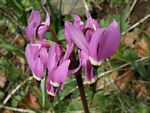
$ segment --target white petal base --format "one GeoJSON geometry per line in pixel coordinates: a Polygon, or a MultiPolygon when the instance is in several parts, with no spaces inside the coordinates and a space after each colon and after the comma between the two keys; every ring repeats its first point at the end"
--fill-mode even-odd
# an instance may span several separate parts
{"type": "Polygon", "coordinates": [[[90,81],[86,80],[85,83],[88,84],[92,84],[97,80],[94,78],[90,81]]]}
{"type": "Polygon", "coordinates": [[[59,84],[55,82],[50,81],[50,84],[54,86],[55,87],[59,87],[59,84]]]}
{"type": "Polygon", "coordinates": [[[93,58],[89,57],[89,59],[92,65],[96,66],[100,66],[101,65],[103,61],[98,61],[100,62],[95,61],[93,58]]]}
{"type": "Polygon", "coordinates": [[[33,77],[38,81],[41,81],[42,79],[38,77],[33,73],[33,77]]]}
{"type": "Polygon", "coordinates": [[[51,96],[55,96],[57,95],[49,91],[47,91],[47,94],[51,96]]]}

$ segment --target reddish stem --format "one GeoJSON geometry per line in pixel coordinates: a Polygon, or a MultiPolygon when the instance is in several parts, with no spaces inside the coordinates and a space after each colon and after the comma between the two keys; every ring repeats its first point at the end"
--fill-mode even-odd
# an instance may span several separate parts
{"type": "Polygon", "coordinates": [[[61,45],[55,32],[50,29],[49,30],[49,31],[54,38],[55,42],[59,44],[60,45],[61,45]]]}
{"type": "Polygon", "coordinates": [[[78,86],[81,98],[84,109],[84,111],[85,113],[89,113],[89,110],[86,98],[84,89],[83,82],[81,74],[81,71],[80,71],[76,73],[76,79],[78,86]]]}

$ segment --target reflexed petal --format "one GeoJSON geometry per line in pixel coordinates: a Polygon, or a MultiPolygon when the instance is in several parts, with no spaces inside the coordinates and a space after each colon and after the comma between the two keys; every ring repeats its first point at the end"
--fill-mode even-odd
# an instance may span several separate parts
{"type": "Polygon", "coordinates": [[[48,26],[42,25],[44,26],[40,26],[38,30],[38,38],[41,40],[44,38],[48,29],[48,26]]]}
{"type": "Polygon", "coordinates": [[[119,46],[121,40],[121,36],[119,27],[116,21],[114,21],[107,27],[109,28],[106,28],[102,37],[101,37],[99,45],[100,45],[99,49],[98,50],[98,60],[103,60],[111,56],[115,53],[116,50],[119,46]]]}
{"type": "Polygon", "coordinates": [[[72,41],[70,36],[69,36],[67,28],[69,27],[71,23],[67,21],[65,21],[65,38],[68,44],[71,45],[72,45],[72,41]]]}
{"type": "Polygon", "coordinates": [[[35,39],[36,36],[36,30],[38,26],[40,23],[41,15],[39,11],[32,11],[31,15],[28,22],[28,25],[25,30],[26,35],[29,40],[32,41],[34,37],[35,39]]]}
{"type": "Polygon", "coordinates": [[[44,47],[42,47],[39,54],[40,56],[40,58],[43,64],[44,64],[44,68],[48,67],[47,66],[48,54],[47,49],[44,47]]]}
{"type": "Polygon", "coordinates": [[[89,58],[89,56],[83,51],[78,51],[79,56],[78,54],[80,62],[82,66],[86,64],[85,63],[89,58]]]}
{"type": "Polygon", "coordinates": [[[32,25],[28,25],[25,30],[26,35],[29,41],[30,41],[34,40],[32,39],[35,38],[36,29],[37,25],[34,29],[32,25]]]}
{"type": "Polygon", "coordinates": [[[78,50],[78,54],[79,62],[79,66],[77,68],[70,70],[68,70],[68,76],[69,76],[76,73],[77,72],[78,72],[82,65],[81,56],[81,52],[82,51],[78,50]]]}
{"type": "Polygon", "coordinates": [[[59,65],[57,69],[55,71],[53,76],[54,78],[53,84],[54,83],[60,84],[59,85],[63,83],[67,77],[68,73],[69,63],[70,65],[70,60],[68,60],[59,65]]]}
{"type": "Polygon", "coordinates": [[[50,17],[46,8],[44,6],[44,9],[46,13],[46,18],[45,22],[42,22],[42,26],[39,27],[38,32],[38,36],[41,41],[45,36],[47,31],[48,31],[50,23],[50,17]]]}
{"type": "Polygon", "coordinates": [[[34,60],[38,57],[38,52],[41,47],[41,45],[39,44],[28,44],[26,47],[25,51],[25,55],[27,59],[27,61],[29,65],[30,69],[32,69],[32,65],[34,60]]]}
{"type": "Polygon", "coordinates": [[[46,25],[49,26],[50,24],[50,17],[48,12],[46,8],[44,7],[43,7],[46,13],[46,17],[45,22],[41,23],[46,25]]]}
{"type": "Polygon", "coordinates": [[[95,32],[96,30],[97,29],[99,28],[99,25],[97,21],[98,20],[93,19],[90,14],[89,12],[86,13],[87,19],[86,28],[89,28],[94,30],[95,32]]]}
{"type": "Polygon", "coordinates": [[[33,22],[37,23],[35,24],[40,24],[41,16],[40,12],[38,11],[32,11],[28,21],[28,25],[29,24],[33,22]]]}
{"type": "Polygon", "coordinates": [[[49,57],[48,58],[47,67],[48,65],[48,71],[50,71],[54,70],[57,66],[58,61],[56,59],[56,53],[54,53],[53,56],[49,57]]]}
{"type": "Polygon", "coordinates": [[[35,79],[39,81],[44,78],[44,67],[42,61],[41,62],[40,58],[37,58],[33,63],[33,68],[32,72],[35,79]]]}
{"type": "Polygon", "coordinates": [[[85,36],[87,41],[90,42],[92,37],[93,33],[91,30],[87,30],[85,36]]]}
{"type": "Polygon", "coordinates": [[[80,29],[81,30],[83,30],[85,26],[83,22],[82,23],[81,18],[77,15],[72,16],[74,17],[74,26],[80,29]]]}
{"type": "Polygon", "coordinates": [[[59,59],[62,53],[62,51],[58,44],[57,43],[53,43],[52,45],[51,43],[51,46],[49,50],[49,58],[51,59],[53,56],[55,52],[56,54],[56,60],[60,60],[59,59]]]}
{"type": "Polygon", "coordinates": [[[94,59],[96,61],[100,60],[98,58],[98,51],[100,54],[99,50],[101,50],[98,48],[102,48],[102,45],[98,44],[101,43],[103,44],[103,42],[101,42],[101,40],[103,37],[102,38],[104,30],[105,29],[97,29],[94,33],[91,40],[89,45],[89,49],[90,57],[94,59]]]}
{"type": "Polygon", "coordinates": [[[67,27],[67,28],[69,36],[70,36],[73,41],[77,46],[78,47],[82,50],[88,54],[88,44],[87,40],[86,40],[84,35],[81,30],[77,28],[71,24],[67,27]]]}
{"type": "Polygon", "coordinates": [[[50,48],[49,50],[48,57],[48,70],[50,71],[56,68],[58,63],[60,59],[61,53],[62,52],[58,44],[54,43],[53,43],[50,48]]]}
{"type": "Polygon", "coordinates": [[[80,61],[80,63],[79,66],[77,68],[70,70],[68,70],[68,76],[69,76],[76,73],[77,72],[78,72],[82,65],[80,61]]]}
{"type": "Polygon", "coordinates": [[[67,44],[66,50],[64,55],[63,60],[64,61],[68,60],[73,50],[74,45],[73,47],[73,45],[69,45],[67,44]]]}

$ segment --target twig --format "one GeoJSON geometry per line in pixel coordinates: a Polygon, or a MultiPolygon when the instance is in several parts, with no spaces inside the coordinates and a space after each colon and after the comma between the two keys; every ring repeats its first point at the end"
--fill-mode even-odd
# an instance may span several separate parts
{"type": "Polygon", "coordinates": [[[14,111],[22,113],[36,113],[36,112],[31,110],[25,109],[15,108],[6,106],[0,105],[0,108],[2,108],[14,111]]]}
{"type": "Polygon", "coordinates": [[[137,3],[137,0],[134,0],[130,8],[126,18],[127,19],[129,15],[130,15],[134,8],[136,3],[137,3]]]}
{"type": "Polygon", "coordinates": [[[6,104],[13,94],[15,94],[26,82],[33,79],[33,76],[30,77],[17,86],[12,92],[8,94],[8,96],[4,99],[3,104],[4,106],[6,104]]]}
{"type": "Polygon", "coordinates": [[[89,9],[87,4],[85,0],[82,0],[85,8],[87,13],[88,11],[89,13],[89,9]]]}
{"type": "Polygon", "coordinates": [[[136,27],[143,22],[149,18],[150,18],[150,14],[149,14],[143,18],[139,21],[133,25],[128,29],[124,32],[122,32],[122,35],[124,35],[128,32],[136,27]]]}
{"type": "Polygon", "coordinates": [[[99,6],[95,1],[96,0],[92,0],[92,2],[95,6],[97,8],[101,11],[102,9],[103,8],[99,6]]]}

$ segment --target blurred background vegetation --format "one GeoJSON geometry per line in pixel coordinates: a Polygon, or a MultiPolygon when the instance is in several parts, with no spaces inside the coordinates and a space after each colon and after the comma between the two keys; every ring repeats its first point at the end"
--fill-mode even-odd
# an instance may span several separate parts
{"type": "MultiPolygon", "coordinates": [[[[85,84],[86,95],[88,100],[91,113],[150,113],[150,58],[149,60],[150,52],[150,0],[87,0],[87,3],[93,18],[97,19],[101,27],[105,27],[115,18],[119,24],[122,34],[122,42],[115,56],[113,56],[99,67],[96,72],[98,77],[96,84],[96,91],[92,92],[89,86],[85,84]]],[[[33,112],[34,111],[38,113],[51,113],[49,112],[61,113],[65,112],[69,113],[73,112],[76,113],[82,113],[83,111],[82,105],[76,83],[73,76],[66,81],[64,89],[55,99],[52,104],[47,98],[43,100],[43,95],[41,89],[36,86],[36,81],[29,78],[31,74],[25,59],[24,52],[27,42],[24,30],[28,20],[31,10],[41,10],[43,18],[45,14],[41,4],[41,0],[0,0],[0,112],[3,113],[33,112]]],[[[49,11],[51,18],[51,27],[56,33],[62,43],[65,44],[64,37],[64,21],[68,19],[72,20],[71,15],[78,14],[85,22],[85,9],[82,0],[47,0],[48,11],[49,11]]],[[[53,38],[50,34],[46,34],[47,39],[53,40],[53,38]]]]}

